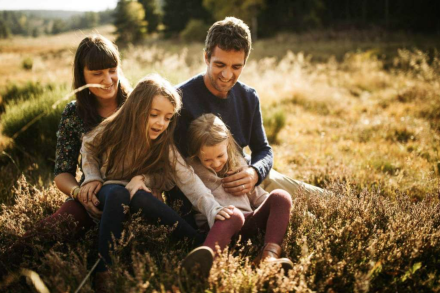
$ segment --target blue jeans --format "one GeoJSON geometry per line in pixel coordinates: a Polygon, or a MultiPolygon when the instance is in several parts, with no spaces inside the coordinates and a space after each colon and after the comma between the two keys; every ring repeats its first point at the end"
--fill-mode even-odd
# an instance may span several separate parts
{"type": "Polygon", "coordinates": [[[159,200],[152,194],[142,190],[137,191],[131,200],[129,192],[124,186],[115,184],[109,184],[103,186],[97,194],[100,204],[98,208],[102,210],[102,214],[99,229],[99,237],[98,250],[104,261],[100,262],[96,270],[99,272],[106,271],[106,264],[111,264],[111,260],[109,254],[109,250],[113,247],[112,234],[116,240],[120,239],[125,217],[123,205],[129,206],[130,212],[133,214],[141,211],[140,215],[147,221],[156,223],[160,220],[161,225],[173,226],[177,221],[177,226],[172,236],[180,240],[186,237],[190,239],[194,239],[197,245],[203,242],[203,235],[199,233],[184,220],[172,209],[167,205],[159,200]]]}

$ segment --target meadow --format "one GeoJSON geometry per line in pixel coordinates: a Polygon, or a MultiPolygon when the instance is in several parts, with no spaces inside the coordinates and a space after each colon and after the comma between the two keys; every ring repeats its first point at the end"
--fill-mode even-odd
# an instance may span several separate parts
{"type": "MultiPolygon", "coordinates": [[[[299,35],[280,34],[271,39],[257,41],[240,79],[257,89],[260,96],[266,130],[275,154],[274,168],[289,176],[330,190],[333,194],[325,196],[293,194],[294,205],[284,247],[296,267],[286,276],[272,267],[251,268],[250,261],[257,253],[261,237],[246,243],[237,242],[216,261],[207,284],[179,284],[177,278],[178,264],[190,249],[187,243],[173,243],[166,237],[168,229],[143,224],[134,214],[127,223],[125,232],[115,255],[112,282],[116,292],[418,292],[440,292],[440,66],[439,43],[435,37],[370,32],[311,32],[299,35]]],[[[13,243],[40,220],[56,211],[66,197],[54,188],[52,171],[55,152],[56,131],[62,109],[70,98],[59,101],[71,91],[71,66],[76,46],[87,32],[72,32],[56,36],[0,40],[0,204],[0,253],[4,254],[13,243]],[[38,116],[34,124],[27,124],[38,116]]],[[[19,263],[8,262],[7,268],[10,272],[0,282],[1,292],[44,292],[44,286],[52,292],[74,292],[97,260],[96,229],[87,232],[84,238],[63,243],[56,237],[72,224],[65,218],[65,226],[54,228],[52,238],[28,243],[19,263]]],[[[148,73],[157,72],[177,84],[204,70],[201,45],[151,39],[140,45],[121,48],[124,72],[132,84],[148,73]]],[[[99,32],[113,39],[111,26],[99,28],[99,32]]],[[[80,292],[93,292],[91,277],[80,292]]]]}

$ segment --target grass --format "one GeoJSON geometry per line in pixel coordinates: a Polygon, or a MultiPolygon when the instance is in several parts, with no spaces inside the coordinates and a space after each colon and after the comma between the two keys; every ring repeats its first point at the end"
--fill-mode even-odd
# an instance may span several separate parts
{"type": "MultiPolygon", "coordinates": [[[[253,244],[239,243],[217,260],[206,288],[196,283],[196,291],[224,292],[293,291],[303,292],[318,291],[394,292],[398,291],[439,292],[440,158],[440,59],[437,40],[428,36],[388,35],[364,32],[358,33],[311,32],[303,35],[280,35],[274,39],[257,41],[240,79],[258,90],[260,97],[267,132],[274,144],[275,168],[286,175],[332,190],[334,194],[327,197],[295,195],[290,225],[284,244],[285,251],[295,264],[294,270],[287,278],[268,267],[253,269],[249,262],[257,253],[262,238],[251,239],[253,244]]],[[[70,83],[74,48],[83,34],[68,34],[27,41],[15,38],[0,48],[0,59],[4,65],[0,70],[1,115],[0,119],[1,181],[0,249],[1,253],[39,220],[55,211],[65,199],[50,182],[55,134],[62,105],[35,125],[31,131],[14,140],[10,137],[31,119],[65,94],[70,83]],[[33,58],[32,70],[25,70],[20,62],[26,57],[33,58]],[[22,172],[26,175],[24,179],[19,179],[22,172]]],[[[134,218],[127,225],[125,237],[120,244],[112,276],[113,286],[121,292],[182,291],[176,279],[178,264],[190,249],[187,243],[174,244],[168,241],[164,231],[154,226],[146,226],[134,218]]],[[[91,229],[81,241],[65,242],[58,238],[28,244],[22,263],[9,267],[14,272],[6,282],[0,283],[0,291],[26,292],[32,289],[18,267],[34,270],[52,292],[74,291],[96,260],[96,229],[91,229]]],[[[147,73],[158,72],[174,83],[179,83],[204,70],[201,44],[183,45],[175,41],[147,40],[142,46],[122,48],[124,72],[133,84],[147,73]]],[[[83,292],[92,291],[91,281],[87,281],[83,292]]]]}

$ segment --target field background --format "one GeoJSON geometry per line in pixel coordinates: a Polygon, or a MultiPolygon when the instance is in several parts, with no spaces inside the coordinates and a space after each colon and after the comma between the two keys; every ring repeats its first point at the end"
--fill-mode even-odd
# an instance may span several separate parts
{"type": "MultiPolygon", "coordinates": [[[[341,292],[345,291],[440,292],[440,152],[440,62],[438,37],[369,30],[340,32],[312,31],[300,34],[283,34],[256,42],[240,80],[256,88],[260,96],[266,129],[275,153],[275,169],[289,176],[333,191],[333,195],[324,197],[293,195],[295,205],[284,247],[288,256],[295,262],[295,270],[287,277],[266,266],[253,271],[248,262],[256,253],[258,247],[239,243],[217,261],[206,288],[200,286],[193,290],[217,292],[297,291],[341,292]]],[[[8,247],[41,219],[53,213],[65,198],[52,184],[57,123],[67,100],[51,108],[71,91],[72,64],[76,46],[89,31],[75,32],[32,38],[16,37],[0,41],[0,168],[0,253],[6,253],[8,247]],[[41,118],[27,128],[26,124],[42,113],[41,118]]],[[[152,226],[141,226],[134,217],[129,223],[118,253],[127,257],[115,260],[114,285],[118,292],[186,291],[177,281],[177,265],[189,249],[185,244],[177,245],[170,243],[163,231],[152,226]]],[[[0,283],[0,287],[15,293],[38,289],[27,280],[25,268],[37,272],[43,283],[53,292],[73,292],[96,260],[96,229],[89,232],[81,242],[61,243],[54,239],[29,244],[20,264],[8,264],[9,275],[0,283]]],[[[133,86],[144,75],[156,72],[177,84],[204,70],[202,43],[185,44],[151,38],[138,45],[121,48],[123,71],[133,86]]],[[[114,40],[112,26],[104,26],[94,30],[114,40]]],[[[82,292],[90,292],[92,287],[90,279],[82,292]]]]}

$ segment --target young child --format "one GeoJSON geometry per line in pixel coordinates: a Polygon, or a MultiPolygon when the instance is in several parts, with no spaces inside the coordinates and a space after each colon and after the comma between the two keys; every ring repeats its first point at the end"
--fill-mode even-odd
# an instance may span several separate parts
{"type": "Polygon", "coordinates": [[[182,158],[173,144],[173,133],[176,123],[175,117],[181,107],[181,98],[172,85],[158,75],[151,75],[141,80],[130,94],[122,107],[93,130],[84,136],[81,150],[83,169],[85,178],[77,200],[86,202],[93,199],[93,194],[96,194],[99,202],[97,206],[102,212],[99,227],[99,252],[103,260],[97,267],[96,283],[97,291],[105,291],[105,284],[108,277],[106,265],[111,264],[109,249],[113,244],[112,238],[120,239],[125,215],[123,205],[129,206],[131,214],[141,211],[142,218],[156,223],[159,219],[161,224],[171,226],[178,223],[172,235],[179,239],[186,237],[202,243],[203,237],[174,211],[164,203],[161,195],[150,190],[168,190],[177,185],[199,211],[207,215],[217,212],[223,208],[215,201],[213,196],[182,158]]]}
{"type": "Polygon", "coordinates": [[[207,277],[212,265],[216,243],[222,250],[227,246],[234,235],[239,233],[246,238],[258,233],[258,229],[266,230],[264,245],[262,251],[254,262],[256,266],[262,261],[274,263],[280,263],[286,272],[294,266],[288,258],[280,258],[282,241],[287,229],[290,218],[290,211],[292,203],[290,194],[283,190],[278,189],[273,191],[269,194],[258,186],[246,196],[234,196],[226,192],[222,186],[222,178],[232,174],[247,166],[242,154],[239,149],[229,130],[220,118],[212,114],[204,114],[191,123],[188,131],[189,151],[190,158],[188,162],[203,182],[212,192],[217,202],[224,207],[214,218],[206,218],[202,213],[195,216],[198,225],[203,226],[208,222],[211,228],[203,245],[189,253],[182,263],[181,270],[192,271],[197,263],[203,276],[207,277]]]}

